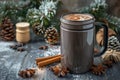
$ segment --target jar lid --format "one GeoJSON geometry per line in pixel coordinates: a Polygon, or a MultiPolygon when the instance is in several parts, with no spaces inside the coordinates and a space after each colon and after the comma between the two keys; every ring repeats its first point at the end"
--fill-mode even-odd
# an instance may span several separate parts
{"type": "Polygon", "coordinates": [[[26,28],[27,28],[31,25],[27,22],[20,22],[16,24],[17,29],[18,28],[23,28],[21,29],[26,28]]]}

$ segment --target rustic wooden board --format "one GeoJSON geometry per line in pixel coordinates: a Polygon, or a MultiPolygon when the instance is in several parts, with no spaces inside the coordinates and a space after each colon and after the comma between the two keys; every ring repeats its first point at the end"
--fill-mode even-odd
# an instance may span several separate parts
{"type": "MultiPolygon", "coordinates": [[[[28,68],[36,68],[35,62],[35,58],[40,57],[48,56],[52,55],[56,55],[56,54],[60,53],[60,47],[59,45],[53,46],[51,46],[47,44],[44,43],[46,42],[32,42],[26,45],[25,47],[27,50],[27,51],[20,53],[22,52],[18,52],[10,49],[9,46],[13,44],[13,42],[2,42],[1,40],[0,45],[0,80],[41,80],[41,78],[40,77],[29,79],[23,79],[18,76],[18,71],[21,70],[28,68]],[[49,47],[49,49],[47,50],[41,50],[37,49],[42,45],[48,45],[49,47]]],[[[119,80],[120,78],[120,63],[118,64],[114,64],[112,68],[108,69],[105,75],[100,76],[96,76],[92,74],[89,72],[88,72],[84,74],[79,75],[75,75],[69,74],[67,77],[63,78],[59,78],[54,75],[48,68],[45,69],[44,76],[44,80],[119,80]]],[[[99,58],[95,58],[95,63],[97,63],[101,62],[100,57],[99,58]]]]}

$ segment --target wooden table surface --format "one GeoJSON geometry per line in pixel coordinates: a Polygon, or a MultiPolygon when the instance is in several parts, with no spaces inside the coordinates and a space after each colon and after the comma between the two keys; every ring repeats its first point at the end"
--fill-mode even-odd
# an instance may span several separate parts
{"type": "MultiPolygon", "coordinates": [[[[23,79],[18,76],[19,69],[20,70],[22,70],[28,68],[36,68],[35,59],[35,58],[40,57],[48,56],[50,55],[54,55],[60,53],[60,47],[59,45],[53,46],[51,46],[47,44],[46,43],[41,41],[37,42],[32,42],[26,45],[25,48],[28,50],[24,52],[18,52],[9,48],[9,44],[10,45],[14,44],[14,42],[6,42],[0,41],[0,80],[42,80],[39,76],[39,78],[23,79]],[[42,45],[48,45],[49,47],[49,49],[47,50],[41,50],[37,49],[42,45]]],[[[85,73],[86,74],[75,75],[67,74],[69,75],[64,78],[59,78],[56,76],[47,68],[44,69],[44,73],[43,78],[44,78],[43,80],[120,80],[120,63],[116,64],[114,64],[112,68],[109,69],[105,72],[107,73],[101,76],[98,76],[94,75],[89,72],[85,73]]],[[[99,63],[101,61],[99,56],[99,58],[95,58],[95,63],[99,63]]]]}

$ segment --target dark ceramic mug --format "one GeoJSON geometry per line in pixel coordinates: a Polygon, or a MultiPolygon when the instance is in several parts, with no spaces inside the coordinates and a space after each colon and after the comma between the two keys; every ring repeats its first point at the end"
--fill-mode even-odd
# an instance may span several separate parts
{"type": "Polygon", "coordinates": [[[108,35],[108,28],[105,24],[98,22],[96,24],[95,19],[92,15],[88,14],[84,14],[87,15],[91,16],[91,18],[87,20],[80,21],[68,20],[63,17],[70,14],[78,14],[80,13],[70,13],[68,14],[66,14],[62,16],[60,20],[61,20],[61,27],[60,25],[61,31],[61,49],[62,59],[61,61],[63,66],[67,67],[70,71],[70,72],[78,74],[76,73],[84,73],[88,71],[92,65],[93,63],[94,56],[99,56],[103,54],[106,50],[107,49],[108,35]],[[94,55],[94,47],[95,39],[94,41],[95,37],[95,27],[96,25],[100,27],[103,27],[104,29],[104,39],[102,48],[100,49],[100,53],[96,55],[94,55]]]}

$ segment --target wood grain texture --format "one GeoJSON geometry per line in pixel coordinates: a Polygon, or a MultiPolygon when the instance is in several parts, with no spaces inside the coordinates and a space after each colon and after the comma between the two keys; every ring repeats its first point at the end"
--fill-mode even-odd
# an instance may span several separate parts
{"type": "MultiPolygon", "coordinates": [[[[59,45],[53,46],[51,46],[47,44],[44,43],[46,42],[32,42],[26,45],[25,47],[27,50],[27,51],[20,53],[22,52],[19,52],[9,49],[9,47],[7,47],[15,42],[6,42],[0,41],[0,46],[1,44],[0,49],[0,80],[41,80],[41,75],[38,76],[34,78],[28,79],[23,79],[18,76],[18,71],[21,70],[28,68],[36,68],[35,59],[39,57],[41,57],[53,55],[60,53],[60,47],[59,45]],[[49,49],[47,50],[41,50],[37,49],[42,45],[48,45],[49,47],[49,49]]],[[[92,74],[89,72],[88,72],[84,74],[79,75],[75,75],[69,74],[67,77],[61,78],[56,77],[47,67],[46,70],[44,73],[44,80],[82,80],[80,79],[85,80],[119,80],[120,78],[120,71],[119,73],[120,69],[120,63],[118,64],[114,64],[112,68],[108,69],[105,75],[100,76],[96,76],[92,74]]],[[[101,62],[100,57],[94,59],[95,63],[97,63],[101,62]]]]}

